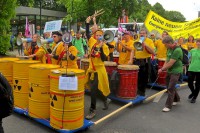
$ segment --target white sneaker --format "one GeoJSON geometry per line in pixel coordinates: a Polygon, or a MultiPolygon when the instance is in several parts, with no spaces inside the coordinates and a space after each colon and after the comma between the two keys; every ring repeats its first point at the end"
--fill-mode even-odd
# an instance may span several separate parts
{"type": "Polygon", "coordinates": [[[172,105],[175,106],[179,103],[176,102],[173,102],[172,105]]]}
{"type": "Polygon", "coordinates": [[[165,107],[165,109],[164,107],[162,111],[165,112],[169,112],[171,110],[169,108],[165,107]]]}

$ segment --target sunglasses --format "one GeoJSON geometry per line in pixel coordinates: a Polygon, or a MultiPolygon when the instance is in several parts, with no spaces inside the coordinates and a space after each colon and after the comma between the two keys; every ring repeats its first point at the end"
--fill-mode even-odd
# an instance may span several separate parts
{"type": "Polygon", "coordinates": [[[53,36],[53,38],[56,38],[58,36],[53,36]]]}

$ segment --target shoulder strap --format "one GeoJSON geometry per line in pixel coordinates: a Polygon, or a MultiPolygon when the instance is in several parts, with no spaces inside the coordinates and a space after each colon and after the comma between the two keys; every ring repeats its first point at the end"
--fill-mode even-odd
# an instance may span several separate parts
{"type": "Polygon", "coordinates": [[[61,43],[60,41],[54,48],[55,49],[53,49],[51,54],[54,54],[57,48],[61,43]]]}

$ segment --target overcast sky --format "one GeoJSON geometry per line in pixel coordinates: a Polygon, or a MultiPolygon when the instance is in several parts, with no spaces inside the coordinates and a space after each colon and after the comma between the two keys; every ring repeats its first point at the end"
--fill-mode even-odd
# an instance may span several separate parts
{"type": "Polygon", "coordinates": [[[200,0],[148,0],[149,2],[152,6],[157,2],[158,2],[162,5],[164,9],[170,11],[168,10],[178,11],[182,13],[186,19],[188,21],[193,20],[197,18],[198,18],[198,11],[200,11],[200,0]]]}

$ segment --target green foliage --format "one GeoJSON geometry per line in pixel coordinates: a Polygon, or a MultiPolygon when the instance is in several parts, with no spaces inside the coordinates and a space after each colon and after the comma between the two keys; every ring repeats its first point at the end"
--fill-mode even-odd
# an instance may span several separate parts
{"type": "Polygon", "coordinates": [[[3,55],[4,55],[10,46],[10,22],[11,18],[13,18],[15,14],[16,0],[0,0],[0,19],[1,17],[0,22],[0,36],[1,34],[0,39],[0,54],[3,55]]]}
{"type": "Polygon", "coordinates": [[[184,22],[185,21],[185,17],[179,12],[175,11],[166,11],[166,15],[165,18],[172,21],[177,22],[184,22]]]}

